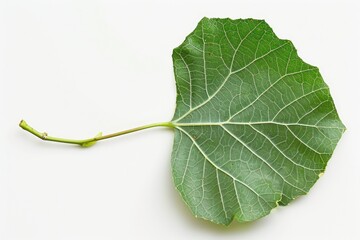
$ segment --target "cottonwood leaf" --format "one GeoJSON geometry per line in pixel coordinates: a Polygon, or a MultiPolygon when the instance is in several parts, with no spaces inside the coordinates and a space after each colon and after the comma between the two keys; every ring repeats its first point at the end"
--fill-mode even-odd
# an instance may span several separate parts
{"type": "Polygon", "coordinates": [[[218,223],[228,225],[234,218],[240,222],[253,221],[268,214],[275,206],[287,204],[298,196],[306,194],[324,171],[327,163],[345,129],[338,116],[327,86],[324,82],[317,68],[306,63],[300,59],[291,41],[279,39],[265,21],[250,19],[243,20],[217,19],[204,18],[182,44],[173,50],[173,60],[177,91],[176,109],[172,122],[175,127],[175,137],[172,156],[173,179],[180,194],[195,216],[218,223]]]}
{"type": "Polygon", "coordinates": [[[239,20],[204,18],[182,44],[173,51],[174,68],[177,91],[176,109],[173,119],[169,122],[159,122],[105,135],[99,134],[94,137],[85,139],[72,139],[55,137],[36,130],[22,120],[19,126],[42,140],[90,147],[99,141],[154,127],[174,127],[175,135],[172,156],[172,166],[173,176],[176,187],[194,215],[217,223],[229,225],[235,217],[239,222],[253,221],[268,214],[271,210],[279,205],[286,205],[298,196],[306,194],[322,173],[345,129],[337,113],[327,85],[324,82],[317,68],[306,63],[298,57],[296,50],[290,41],[277,38],[273,31],[264,21],[251,19],[239,20]]]}

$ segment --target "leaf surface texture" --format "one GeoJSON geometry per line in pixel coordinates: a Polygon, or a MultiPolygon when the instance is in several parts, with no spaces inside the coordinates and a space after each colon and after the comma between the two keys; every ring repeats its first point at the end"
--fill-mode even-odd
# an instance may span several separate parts
{"type": "Polygon", "coordinates": [[[176,187],[194,215],[218,223],[228,225],[234,218],[241,222],[252,221],[266,215],[279,204],[285,205],[298,196],[306,194],[325,170],[326,165],[345,129],[339,118],[329,91],[317,68],[306,63],[300,59],[291,41],[279,39],[265,21],[251,19],[241,20],[204,18],[182,44],[173,50],[173,60],[177,92],[176,109],[172,122],[175,126],[175,137],[172,156],[172,166],[173,176],[176,187]]]}

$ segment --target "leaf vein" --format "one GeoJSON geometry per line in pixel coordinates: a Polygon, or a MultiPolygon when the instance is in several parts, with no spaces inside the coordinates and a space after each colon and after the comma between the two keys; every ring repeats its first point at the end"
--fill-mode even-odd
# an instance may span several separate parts
{"type": "Polygon", "coordinates": [[[307,192],[304,190],[294,185],[286,180],[284,176],[283,176],[276,170],[263,158],[259,155],[244,142],[242,141],[226,128],[222,125],[220,126],[231,136],[246,148],[254,155],[264,163],[273,171],[280,177],[282,178],[284,182],[285,182],[291,186],[305,193],[307,192]]]}
{"type": "Polygon", "coordinates": [[[271,205],[260,195],[252,188],[248,185],[240,180],[234,177],[233,175],[226,171],[220,168],[205,154],[201,148],[196,142],[186,131],[179,127],[176,129],[178,129],[187,135],[192,141],[196,147],[206,160],[214,167],[222,172],[226,175],[233,179],[233,180],[238,182],[247,188],[257,196],[260,198],[271,208],[271,205]]]}

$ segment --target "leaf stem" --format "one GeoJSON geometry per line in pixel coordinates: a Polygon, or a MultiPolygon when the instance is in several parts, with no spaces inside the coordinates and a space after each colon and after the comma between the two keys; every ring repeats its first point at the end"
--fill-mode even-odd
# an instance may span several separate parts
{"type": "Polygon", "coordinates": [[[23,120],[22,119],[19,125],[19,126],[25,130],[29,132],[39,138],[46,141],[50,141],[71,144],[75,144],[79,145],[83,147],[89,147],[93,145],[98,141],[116,137],[119,136],[138,131],[150,128],[157,127],[168,127],[173,128],[176,126],[171,122],[163,122],[150,124],[118,132],[106,135],[102,135],[102,133],[97,134],[96,136],[91,138],[79,140],[75,139],[71,139],[61,138],[50,136],[45,132],[40,132],[33,128],[29,125],[23,120]]]}

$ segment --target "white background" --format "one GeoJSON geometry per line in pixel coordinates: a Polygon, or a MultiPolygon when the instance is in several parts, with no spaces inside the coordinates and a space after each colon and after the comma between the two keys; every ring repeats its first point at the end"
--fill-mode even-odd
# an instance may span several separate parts
{"type": "Polygon", "coordinates": [[[360,102],[359,9],[355,1],[206,1],[133,1],[79,0],[58,1],[44,0],[0,0],[0,239],[90,239],[278,239],[360,239],[360,213],[359,106],[360,102]],[[288,206],[276,209],[268,216],[253,223],[245,224],[234,223],[228,228],[194,218],[174,188],[171,176],[170,162],[173,134],[170,129],[152,129],[99,143],[92,148],[86,149],[60,144],[43,142],[20,129],[17,124],[23,118],[34,127],[55,136],[78,138],[90,137],[101,131],[108,133],[153,122],[171,120],[175,105],[175,90],[171,55],[172,49],[180,44],[203,16],[211,17],[252,18],[266,19],[280,38],[292,39],[300,56],[307,62],[318,67],[330,88],[340,116],[348,129],[341,140],[323,176],[309,193],[288,206]]]}

